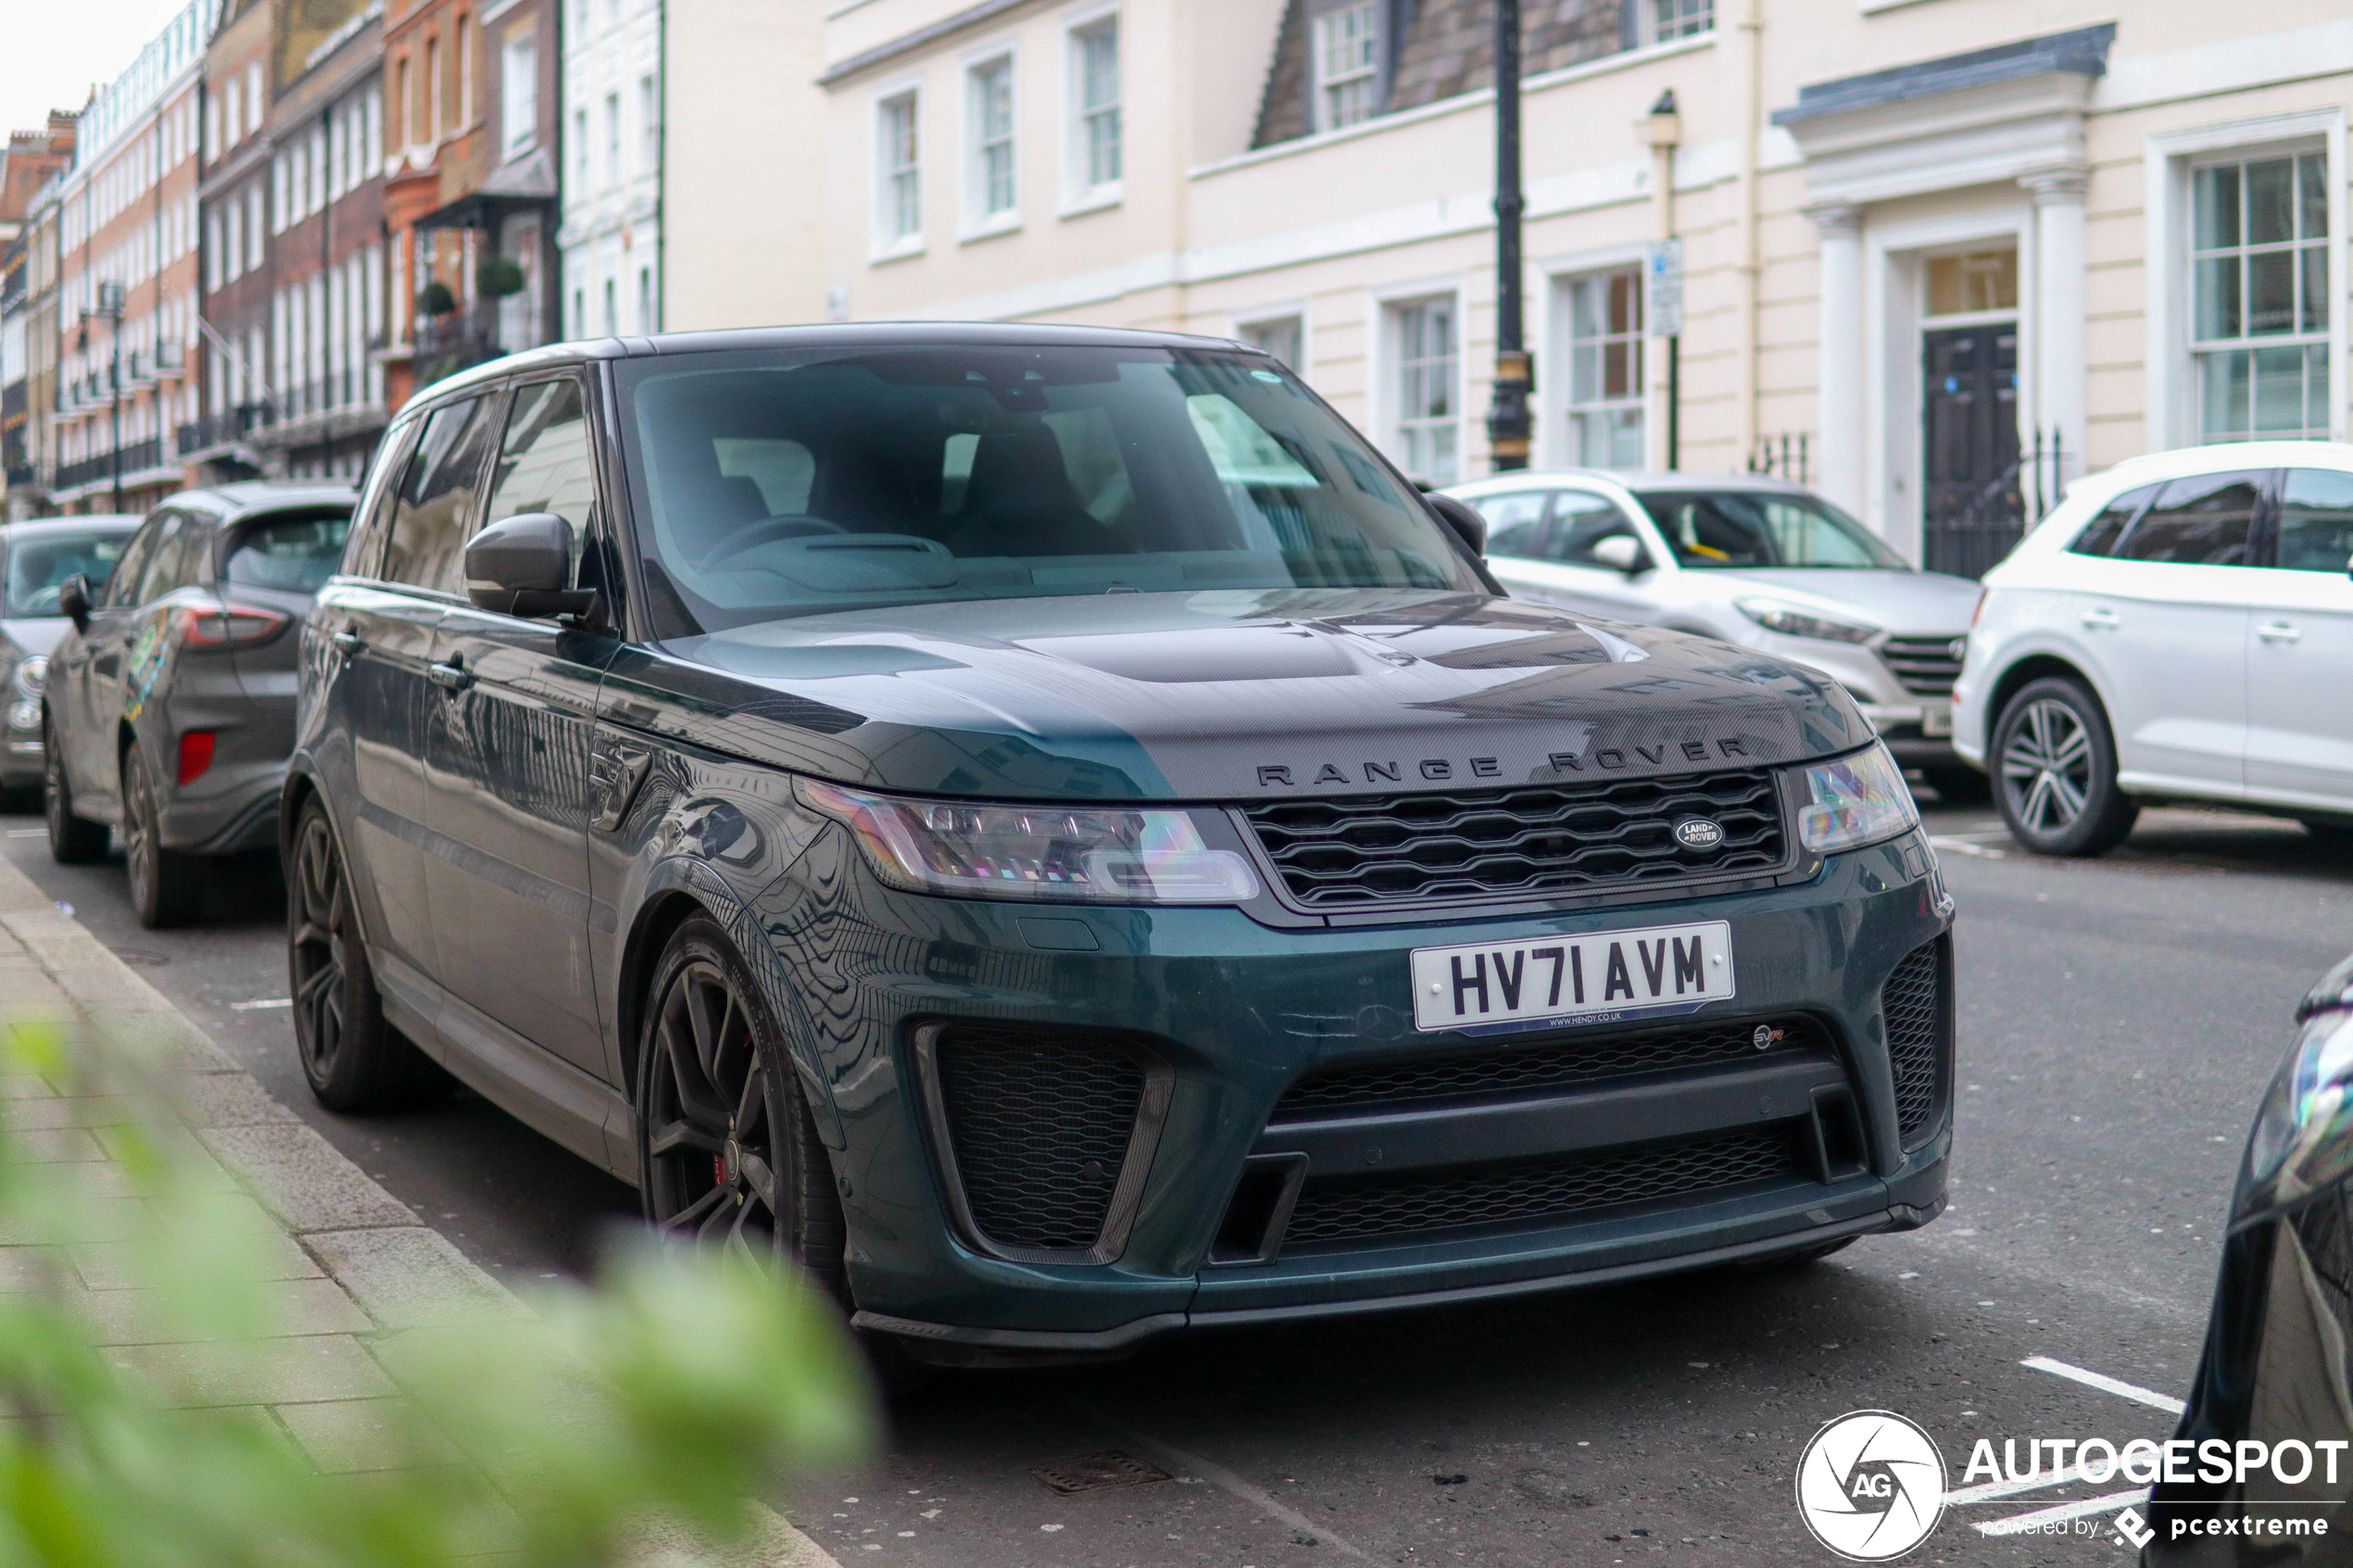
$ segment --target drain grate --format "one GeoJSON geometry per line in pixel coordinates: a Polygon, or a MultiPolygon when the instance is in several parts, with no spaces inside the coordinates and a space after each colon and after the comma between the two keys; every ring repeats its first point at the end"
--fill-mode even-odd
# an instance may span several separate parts
{"type": "Polygon", "coordinates": [[[1149,1485],[1172,1480],[1170,1474],[1119,1451],[1104,1451],[1032,1470],[1033,1475],[1051,1493],[1064,1496],[1091,1491],[1149,1485]]]}

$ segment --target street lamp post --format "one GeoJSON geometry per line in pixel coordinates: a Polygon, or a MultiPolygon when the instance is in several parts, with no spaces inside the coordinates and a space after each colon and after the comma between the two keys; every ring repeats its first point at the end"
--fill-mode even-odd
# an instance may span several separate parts
{"type": "Polygon", "coordinates": [[[1524,470],[1529,464],[1530,428],[1529,398],[1533,389],[1533,363],[1524,343],[1522,222],[1525,204],[1521,185],[1520,108],[1520,0],[1494,0],[1496,184],[1493,205],[1497,232],[1497,342],[1491,401],[1487,421],[1492,464],[1497,472],[1524,470]]]}

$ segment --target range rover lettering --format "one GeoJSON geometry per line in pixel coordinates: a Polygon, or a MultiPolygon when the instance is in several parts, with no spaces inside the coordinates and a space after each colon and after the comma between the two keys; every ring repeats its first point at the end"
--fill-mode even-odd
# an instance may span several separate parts
{"type": "Polygon", "coordinates": [[[1717,1264],[1798,1260],[1931,1220],[1944,1205],[1954,1027],[1951,905],[1895,762],[1838,681],[1773,654],[1504,597],[1481,563],[1477,514],[1415,488],[1276,359],[1220,340],[1063,327],[922,325],[778,329],[559,345],[481,367],[428,389],[396,419],[302,641],[302,722],[283,810],[297,1048],[320,1099],[346,1111],[412,1103],[460,1080],[639,1189],[659,1225],[798,1260],[880,1345],[957,1364],[1115,1353],[1166,1332],[1544,1290],[1717,1264]]]}

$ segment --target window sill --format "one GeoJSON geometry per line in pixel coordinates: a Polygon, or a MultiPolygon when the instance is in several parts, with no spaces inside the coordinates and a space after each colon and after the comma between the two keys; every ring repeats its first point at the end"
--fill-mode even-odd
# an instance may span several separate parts
{"type": "Polygon", "coordinates": [[[1115,182],[1108,184],[1093,187],[1066,198],[1057,211],[1058,219],[1068,220],[1120,206],[1124,199],[1124,182],[1115,182]]]}
{"type": "Polygon", "coordinates": [[[925,245],[920,234],[891,242],[871,250],[867,258],[868,266],[877,266],[920,257],[925,253],[925,245]]]}
{"type": "Polygon", "coordinates": [[[996,216],[964,230],[958,236],[959,245],[969,245],[1020,232],[1023,227],[1022,220],[1016,211],[996,216]]]}

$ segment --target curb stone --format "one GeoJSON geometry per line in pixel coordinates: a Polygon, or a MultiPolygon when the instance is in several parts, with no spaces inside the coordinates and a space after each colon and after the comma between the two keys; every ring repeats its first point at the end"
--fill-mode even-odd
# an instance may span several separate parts
{"type": "MultiPolygon", "coordinates": [[[[292,1346],[139,1344],[136,1291],[121,1290],[125,1342],[104,1353],[120,1366],[192,1374],[198,1387],[217,1386],[221,1403],[267,1403],[313,1461],[327,1472],[364,1468],[365,1438],[379,1400],[397,1395],[396,1358],[379,1355],[403,1331],[484,1314],[529,1318],[528,1307],[269,1093],[196,1024],[11,864],[0,859],[0,1005],[16,1015],[80,1015],[169,1048],[183,1121],[211,1157],[256,1199],[256,1223],[282,1238],[271,1270],[302,1301],[292,1346]]],[[[108,1160],[105,1123],[123,1119],[112,1107],[66,1102],[38,1083],[0,1082],[0,1110],[44,1158],[101,1167],[108,1160]]],[[[727,1558],[727,1568],[840,1568],[834,1557],[780,1516],[754,1502],[761,1523],[749,1545],[727,1558]]],[[[95,1238],[68,1250],[88,1289],[120,1287],[120,1244],[95,1238]]],[[[638,1568],[673,1568],[695,1559],[686,1537],[648,1529],[638,1568]]]]}

